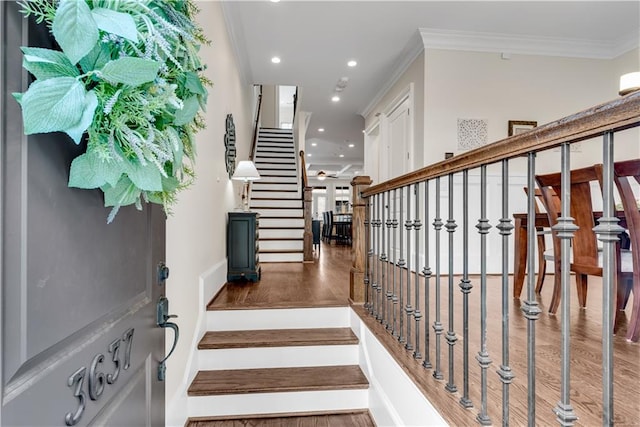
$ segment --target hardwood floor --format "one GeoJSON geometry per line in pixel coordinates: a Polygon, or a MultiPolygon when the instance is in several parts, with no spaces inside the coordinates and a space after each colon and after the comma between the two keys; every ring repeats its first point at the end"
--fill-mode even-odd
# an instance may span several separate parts
{"type": "Polygon", "coordinates": [[[292,308],[345,306],[349,305],[349,274],[351,263],[351,248],[347,246],[323,245],[320,256],[314,254],[316,263],[261,263],[262,272],[261,279],[258,283],[244,282],[227,283],[214,299],[208,305],[207,310],[228,309],[292,308]]]}
{"type": "Polygon", "coordinates": [[[373,427],[375,425],[368,411],[353,411],[352,412],[325,414],[313,414],[297,416],[277,416],[240,418],[232,420],[228,419],[222,420],[208,419],[210,420],[191,420],[186,427],[296,427],[373,427]]]}
{"type": "MultiPolygon", "coordinates": [[[[472,288],[469,298],[469,397],[475,407],[465,411],[458,402],[464,391],[463,370],[462,294],[459,287],[460,277],[453,277],[454,326],[457,341],[453,348],[454,371],[452,380],[458,391],[450,393],[443,388],[449,380],[449,347],[444,336],[450,327],[448,316],[448,278],[443,276],[440,283],[441,299],[441,319],[444,329],[441,339],[440,368],[445,380],[437,380],[432,377],[433,369],[422,368],[423,359],[416,360],[385,328],[358,306],[353,306],[434,405],[452,425],[479,425],[475,419],[480,407],[481,368],[475,358],[480,349],[480,282],[478,277],[471,277],[472,288]]],[[[323,245],[319,262],[312,264],[263,264],[262,282],[227,285],[209,305],[209,309],[242,309],[276,307],[304,307],[346,305],[348,300],[349,274],[351,259],[350,248],[323,245]]],[[[578,417],[577,425],[589,426],[602,425],[602,368],[601,343],[602,321],[601,316],[602,296],[600,279],[590,277],[587,309],[580,309],[576,303],[575,285],[571,285],[571,402],[578,417]]],[[[547,309],[551,296],[553,276],[548,276],[542,293],[538,298],[542,312],[536,323],[536,425],[558,425],[553,410],[560,398],[560,309],[557,315],[548,315],[547,309]]],[[[640,344],[625,341],[626,319],[630,318],[630,309],[621,313],[621,327],[614,339],[614,416],[617,425],[640,425],[640,344]]],[[[510,424],[526,425],[527,407],[527,355],[526,340],[527,322],[520,309],[520,301],[511,297],[512,287],[509,281],[509,306],[510,327],[509,364],[515,376],[510,388],[510,424]]],[[[496,372],[502,363],[502,345],[501,282],[499,277],[489,277],[487,283],[487,350],[492,361],[487,371],[488,399],[488,414],[494,426],[502,423],[502,384],[496,372]]],[[[423,317],[419,325],[421,356],[425,355],[425,322],[428,326],[430,343],[429,360],[436,367],[435,338],[432,328],[436,311],[434,300],[436,285],[433,278],[430,285],[431,302],[427,316],[424,303],[424,279],[420,278],[420,304],[423,317]]],[[[410,294],[414,306],[414,284],[412,279],[410,294]]],[[[400,311],[396,311],[398,325],[400,311]]],[[[412,325],[412,338],[416,327],[412,325]]]]}

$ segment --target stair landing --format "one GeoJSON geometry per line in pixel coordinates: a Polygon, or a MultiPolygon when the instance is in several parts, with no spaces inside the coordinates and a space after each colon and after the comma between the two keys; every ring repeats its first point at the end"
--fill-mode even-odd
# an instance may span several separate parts
{"type": "Polygon", "coordinates": [[[233,418],[217,419],[217,417],[208,418],[190,419],[185,427],[243,427],[252,426],[275,427],[357,427],[374,427],[375,425],[367,409],[359,411],[346,411],[339,413],[297,414],[298,415],[276,415],[272,414],[233,418]]]}

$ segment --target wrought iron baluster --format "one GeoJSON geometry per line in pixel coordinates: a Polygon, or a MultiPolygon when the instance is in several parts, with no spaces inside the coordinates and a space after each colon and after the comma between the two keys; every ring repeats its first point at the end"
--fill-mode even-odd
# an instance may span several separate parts
{"type": "Polygon", "coordinates": [[[383,212],[383,199],[381,202],[382,194],[377,195],[378,202],[377,221],[378,247],[378,274],[376,290],[376,299],[377,311],[376,320],[381,322],[383,314],[382,297],[382,284],[384,277],[384,272],[383,270],[384,266],[382,260],[384,248],[383,243],[381,239],[384,234],[382,227],[381,213],[383,212]]]}
{"type": "Polygon", "coordinates": [[[423,364],[423,368],[431,369],[432,365],[430,361],[430,334],[429,329],[430,315],[430,287],[431,275],[429,247],[430,243],[429,236],[429,181],[425,181],[424,189],[424,216],[425,220],[424,251],[425,256],[424,263],[423,274],[425,278],[425,292],[424,303],[425,319],[424,323],[425,337],[425,352],[423,364]]]}
{"type": "Polygon", "coordinates": [[[387,258],[386,262],[387,266],[386,300],[386,311],[387,315],[384,323],[386,330],[392,330],[392,325],[390,321],[392,316],[391,312],[393,303],[393,296],[392,287],[394,282],[390,283],[393,270],[395,269],[394,265],[390,262],[391,258],[391,229],[392,225],[391,214],[391,192],[387,192],[387,202],[386,206],[387,212],[387,217],[385,225],[387,230],[387,258]],[[388,271],[391,269],[391,273],[388,271]]]}
{"type": "Polygon", "coordinates": [[[608,426],[614,424],[613,401],[614,396],[613,389],[613,329],[615,318],[615,263],[614,254],[615,244],[619,239],[619,235],[624,229],[618,225],[618,219],[614,216],[613,183],[613,153],[614,149],[612,132],[605,132],[603,139],[603,183],[603,216],[599,220],[599,224],[594,228],[599,240],[603,242],[603,329],[602,333],[603,399],[602,425],[608,426]]]}
{"type": "Polygon", "coordinates": [[[468,174],[468,170],[463,170],[463,224],[462,228],[463,234],[463,275],[459,285],[463,298],[463,394],[460,399],[460,403],[463,407],[468,408],[474,406],[469,397],[469,294],[472,288],[471,282],[469,279],[469,225],[468,174]]]}
{"type": "Polygon", "coordinates": [[[440,304],[441,300],[440,277],[440,235],[443,224],[440,214],[440,177],[437,177],[435,182],[436,190],[436,210],[433,224],[435,231],[435,258],[435,270],[436,274],[435,289],[435,296],[436,300],[435,305],[435,317],[433,326],[436,342],[435,344],[436,348],[436,362],[435,369],[432,375],[435,379],[442,380],[444,377],[441,368],[441,337],[444,329],[441,320],[441,309],[440,304]]]}
{"type": "Polygon", "coordinates": [[[392,336],[398,339],[399,335],[397,325],[398,296],[396,292],[396,277],[397,265],[396,252],[397,254],[396,238],[398,226],[397,212],[396,189],[393,189],[393,217],[392,221],[393,235],[393,262],[392,269],[393,267],[392,280],[392,293],[393,317],[392,336]]]}
{"type": "Polygon", "coordinates": [[[372,315],[377,319],[378,317],[378,297],[379,275],[379,249],[378,245],[379,239],[379,232],[378,234],[379,226],[378,222],[379,220],[379,196],[374,194],[374,208],[375,216],[373,220],[374,234],[373,232],[374,248],[374,278],[372,286],[372,300],[373,298],[372,315]]]}
{"type": "Polygon", "coordinates": [[[578,228],[574,223],[570,215],[571,182],[570,157],[570,144],[564,143],[561,147],[561,215],[556,225],[552,227],[561,243],[561,328],[561,398],[554,409],[559,424],[563,426],[573,426],[577,418],[570,401],[570,278],[570,242],[578,228]]]}
{"type": "Polygon", "coordinates": [[[399,257],[397,266],[398,270],[399,282],[398,284],[399,288],[399,330],[398,341],[404,344],[406,340],[404,334],[404,316],[402,312],[404,307],[403,290],[403,267],[405,266],[405,262],[403,258],[403,232],[402,228],[404,212],[404,201],[402,187],[399,192],[399,212],[400,216],[399,221],[399,257]]]}
{"type": "Polygon", "coordinates": [[[454,329],[454,283],[453,272],[454,264],[453,260],[454,246],[454,238],[453,234],[457,226],[453,217],[453,174],[448,174],[448,217],[445,229],[449,234],[448,257],[448,330],[446,334],[446,340],[449,347],[449,377],[445,389],[452,393],[457,391],[454,378],[454,350],[457,339],[454,329]]]}
{"type": "Polygon", "coordinates": [[[510,309],[509,294],[509,273],[508,266],[509,258],[508,254],[509,244],[509,237],[514,227],[511,223],[508,198],[509,190],[508,160],[502,160],[502,216],[497,227],[500,231],[502,238],[502,364],[497,372],[503,385],[502,402],[502,425],[506,427],[509,423],[509,385],[512,381],[514,377],[511,367],[509,365],[509,313],[510,309]]]}
{"type": "Polygon", "coordinates": [[[386,227],[385,216],[386,207],[385,198],[385,192],[380,194],[382,200],[381,205],[381,254],[380,258],[381,266],[381,280],[380,285],[381,307],[379,320],[384,326],[386,323],[386,309],[387,303],[386,294],[387,278],[388,270],[387,255],[385,252],[386,247],[385,232],[385,225],[386,227]]]}
{"type": "Polygon", "coordinates": [[[371,197],[367,197],[365,205],[365,218],[364,222],[365,228],[365,246],[367,254],[365,258],[365,275],[364,279],[365,291],[365,304],[364,306],[365,310],[370,312],[371,307],[370,294],[370,260],[372,253],[370,238],[370,207],[371,209],[370,202],[371,197]]]}
{"type": "Polygon", "coordinates": [[[528,238],[527,245],[527,262],[530,267],[527,276],[527,300],[523,302],[521,308],[527,321],[527,381],[528,399],[527,403],[528,407],[528,427],[535,427],[535,399],[536,395],[535,390],[535,322],[539,317],[541,311],[538,305],[535,294],[535,277],[533,265],[535,265],[535,240],[536,236],[535,231],[535,184],[534,180],[535,172],[535,153],[531,151],[528,155],[527,180],[528,191],[527,216],[527,234],[528,238]]]}
{"type": "Polygon", "coordinates": [[[411,327],[411,320],[413,313],[413,308],[411,304],[411,256],[410,252],[411,248],[411,234],[412,222],[409,218],[411,213],[411,202],[410,185],[406,186],[407,192],[407,219],[405,222],[405,226],[407,239],[406,276],[406,304],[405,309],[406,317],[406,340],[405,349],[409,351],[413,350],[411,327]]]}
{"type": "Polygon", "coordinates": [[[415,322],[415,350],[413,355],[415,359],[419,359],[423,356],[420,351],[420,346],[419,327],[422,314],[420,310],[420,290],[419,261],[419,234],[422,224],[419,218],[419,183],[416,183],[414,187],[415,199],[415,220],[413,221],[413,225],[415,232],[415,281],[414,285],[415,291],[415,309],[413,315],[415,322]]]}
{"type": "Polygon", "coordinates": [[[480,235],[481,251],[481,349],[476,357],[481,369],[481,410],[477,417],[478,422],[482,425],[490,425],[491,421],[487,413],[487,370],[492,362],[487,351],[487,269],[486,265],[487,253],[487,235],[491,227],[487,218],[487,181],[486,164],[481,167],[481,209],[480,218],[476,226],[480,235]]]}

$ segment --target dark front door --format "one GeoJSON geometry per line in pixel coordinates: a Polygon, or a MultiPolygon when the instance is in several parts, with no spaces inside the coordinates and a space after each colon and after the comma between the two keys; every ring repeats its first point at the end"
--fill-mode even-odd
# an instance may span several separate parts
{"type": "Polygon", "coordinates": [[[25,91],[29,80],[21,65],[20,45],[46,46],[50,43],[45,25],[35,25],[21,16],[15,3],[1,1],[0,6],[0,161],[0,227],[2,251],[1,272],[1,393],[0,425],[5,426],[62,426],[69,425],[164,426],[164,383],[157,379],[158,363],[164,355],[164,330],[156,326],[156,305],[164,290],[164,283],[159,282],[157,269],[164,256],[165,218],[160,208],[145,206],[143,211],[121,209],[113,223],[107,226],[108,209],[103,208],[102,192],[70,189],[67,184],[70,161],[82,152],[63,134],[48,134],[25,137],[22,133],[21,111],[10,93],[25,91]]]}

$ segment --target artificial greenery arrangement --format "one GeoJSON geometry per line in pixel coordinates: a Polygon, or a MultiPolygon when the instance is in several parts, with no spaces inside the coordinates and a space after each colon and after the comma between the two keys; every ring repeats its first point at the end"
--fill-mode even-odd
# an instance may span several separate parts
{"type": "Polygon", "coordinates": [[[14,94],[22,108],[25,135],[63,131],[78,145],[86,132],[87,151],[72,161],[68,186],[86,189],[100,188],[104,193],[105,206],[113,207],[107,221],[112,221],[121,206],[134,204],[141,210],[142,201],[163,204],[166,213],[176,198],[176,193],[190,184],[194,179],[193,165],[195,153],[194,134],[205,125],[199,111],[206,106],[208,81],[201,73],[203,67],[198,55],[200,44],[209,43],[191,17],[198,11],[190,0],[33,0],[21,2],[22,11],[27,16],[32,15],[39,24],[46,23],[62,51],[23,46],[23,67],[36,78],[25,93],[14,94]]]}

